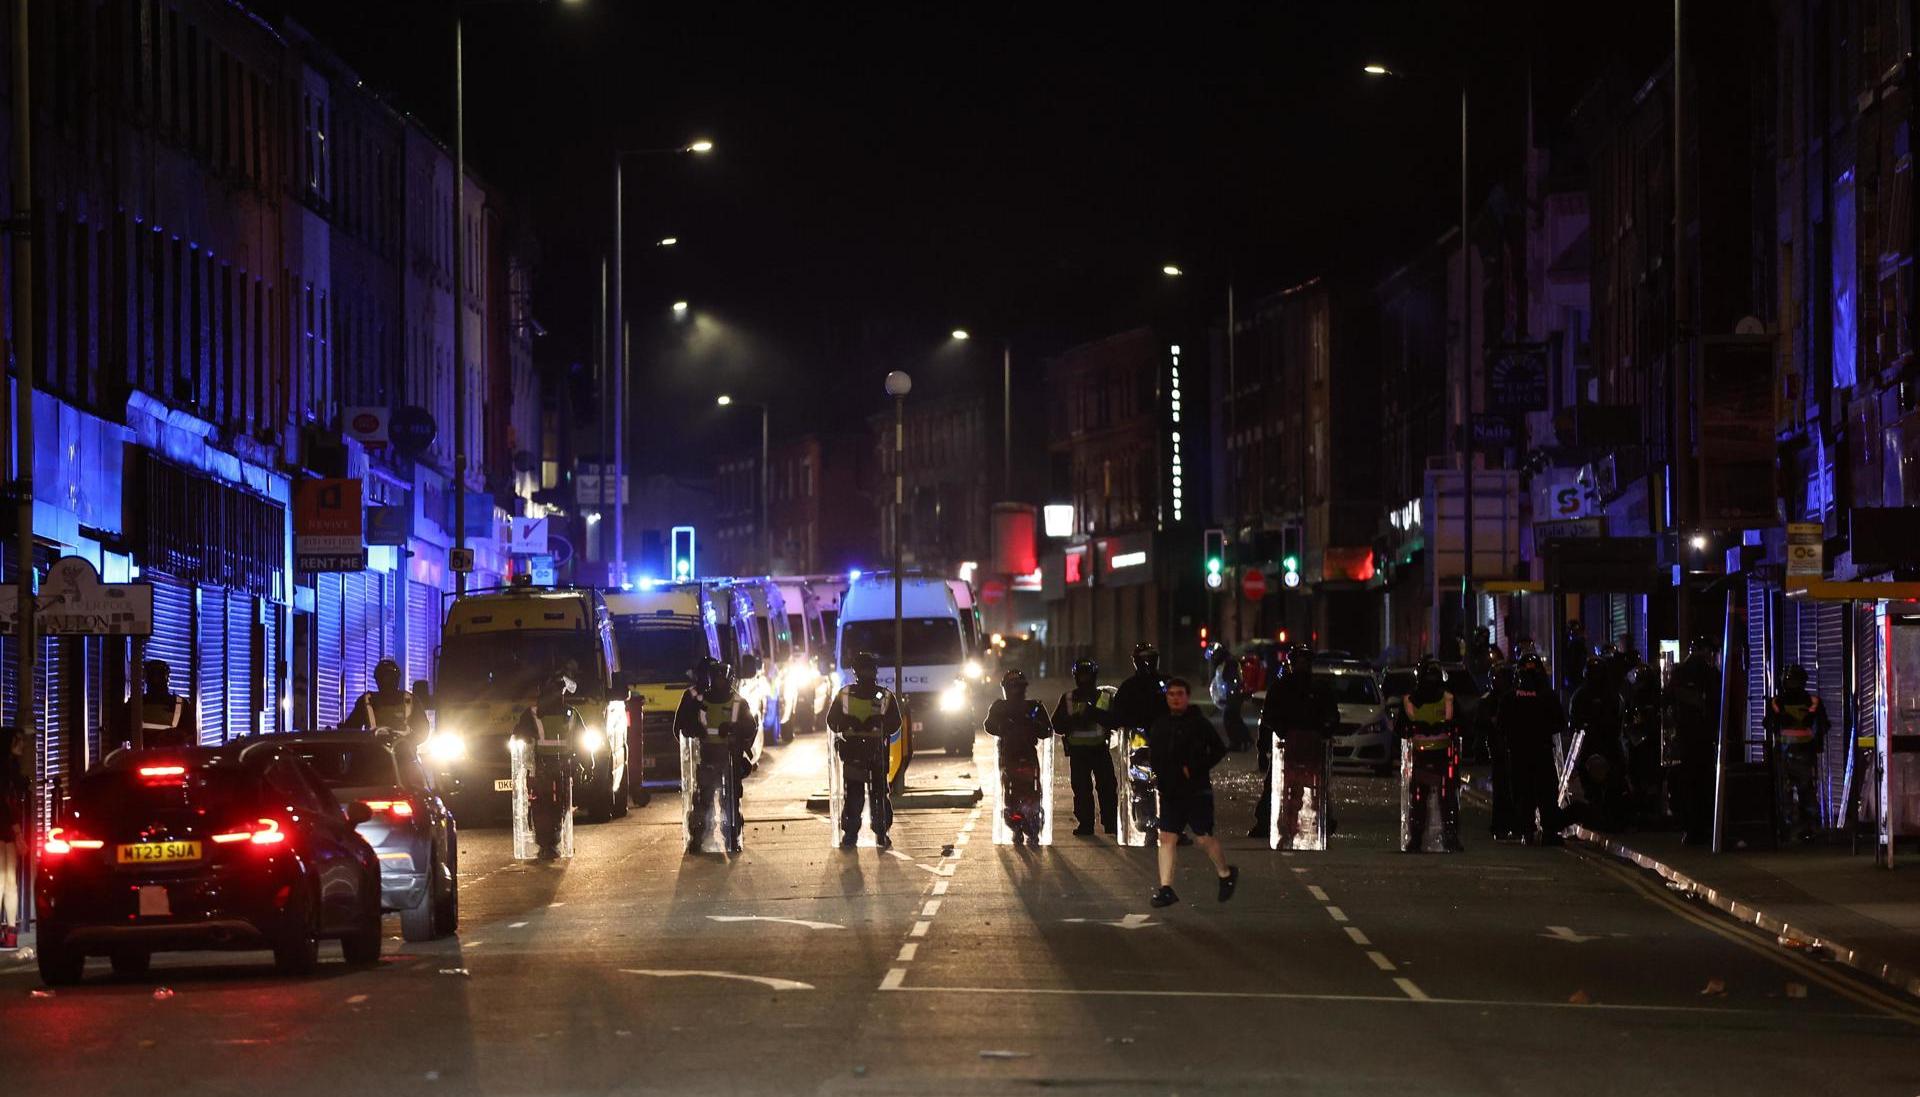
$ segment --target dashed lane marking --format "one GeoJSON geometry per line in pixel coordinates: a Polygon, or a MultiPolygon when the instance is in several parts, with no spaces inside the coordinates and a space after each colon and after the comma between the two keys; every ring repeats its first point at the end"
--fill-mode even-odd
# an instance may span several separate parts
{"type": "Polygon", "coordinates": [[[1307,889],[1309,893],[1314,899],[1323,903],[1328,902],[1328,895],[1322,888],[1316,885],[1309,885],[1307,889]]]}
{"type": "Polygon", "coordinates": [[[1343,909],[1337,906],[1329,905],[1324,908],[1333,920],[1339,923],[1345,923],[1349,920],[1343,909]]]}
{"type": "Polygon", "coordinates": [[[889,970],[880,985],[880,989],[884,991],[900,989],[906,975],[906,969],[896,967],[889,970]]]}
{"type": "Polygon", "coordinates": [[[1391,960],[1382,953],[1376,950],[1369,950],[1366,954],[1379,970],[1389,972],[1397,969],[1391,960]]]}
{"type": "Polygon", "coordinates": [[[1423,991],[1410,979],[1403,977],[1395,977],[1394,982],[1406,995],[1411,1000],[1421,1002],[1431,1001],[1428,995],[1423,991]]]}
{"type": "Polygon", "coordinates": [[[922,912],[922,917],[930,919],[938,914],[941,904],[941,900],[937,899],[930,899],[925,902],[922,912]]]}
{"type": "Polygon", "coordinates": [[[1354,926],[1349,925],[1343,928],[1353,943],[1362,947],[1370,947],[1371,943],[1362,930],[1354,926]]]}
{"type": "Polygon", "coordinates": [[[896,959],[896,963],[906,963],[914,961],[919,946],[917,942],[909,942],[902,945],[901,949],[896,959]]]}
{"type": "Polygon", "coordinates": [[[517,921],[509,924],[508,928],[513,929],[525,928],[529,923],[525,921],[517,921]]]}
{"type": "Polygon", "coordinates": [[[921,920],[915,922],[910,932],[910,936],[918,938],[924,938],[930,929],[931,923],[925,920],[921,920]]]}
{"type": "Polygon", "coordinates": [[[936,880],[932,889],[932,894],[936,896],[946,895],[950,882],[947,878],[936,880]]]}

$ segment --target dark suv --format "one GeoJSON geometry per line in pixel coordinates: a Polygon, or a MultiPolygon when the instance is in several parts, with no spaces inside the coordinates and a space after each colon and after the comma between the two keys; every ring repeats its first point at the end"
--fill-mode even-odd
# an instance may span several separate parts
{"type": "Polygon", "coordinates": [[[155,951],[270,949],[281,972],[302,975],[315,968],[320,938],[339,938],[349,964],[377,964],[382,948],[379,862],[354,827],[370,817],[365,804],[342,805],[294,751],[272,742],[249,740],[217,748],[117,751],[77,781],[45,839],[36,875],[39,971],[50,986],[79,981],[88,955],[108,955],[117,974],[143,975],[155,951]]]}

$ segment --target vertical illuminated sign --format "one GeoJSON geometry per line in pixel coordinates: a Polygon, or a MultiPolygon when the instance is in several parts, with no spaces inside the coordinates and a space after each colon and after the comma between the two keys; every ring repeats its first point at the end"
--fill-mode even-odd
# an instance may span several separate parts
{"type": "Polygon", "coordinates": [[[1168,386],[1170,419],[1169,471],[1171,488],[1172,519],[1175,523],[1182,521],[1184,515],[1183,464],[1181,430],[1182,410],[1181,345],[1175,344],[1170,346],[1169,382],[1168,386]]]}

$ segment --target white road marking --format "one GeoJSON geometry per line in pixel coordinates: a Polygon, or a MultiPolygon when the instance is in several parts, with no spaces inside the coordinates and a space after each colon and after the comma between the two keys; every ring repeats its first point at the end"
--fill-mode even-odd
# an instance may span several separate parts
{"type": "Polygon", "coordinates": [[[1324,903],[1328,901],[1328,895],[1322,888],[1316,885],[1308,885],[1307,889],[1310,895],[1316,900],[1324,903]]]}
{"type": "Polygon", "coordinates": [[[830,929],[843,929],[847,927],[836,923],[815,921],[803,919],[755,915],[744,916],[732,915],[707,915],[709,920],[725,923],[748,922],[770,922],[802,926],[811,930],[830,929]]]}
{"type": "Polygon", "coordinates": [[[939,896],[946,894],[950,883],[948,879],[943,878],[936,881],[932,888],[932,895],[939,896]]]}
{"type": "Polygon", "coordinates": [[[357,1004],[362,1003],[368,1000],[368,995],[364,994],[356,994],[346,999],[346,1004],[357,1004]]]}
{"type": "Polygon", "coordinates": [[[940,877],[952,877],[955,867],[952,862],[944,862],[937,866],[915,863],[915,867],[940,877]]]}
{"type": "Polygon", "coordinates": [[[1293,867],[1291,871],[1298,874],[1304,874],[1310,870],[1306,867],[1293,867]]]}
{"type": "Polygon", "coordinates": [[[555,901],[548,904],[549,908],[558,908],[565,905],[565,901],[555,901]]]}
{"type": "Polygon", "coordinates": [[[1349,920],[1343,910],[1337,906],[1329,905],[1324,908],[1334,920],[1339,923],[1345,923],[1349,920]]]}
{"type": "Polygon", "coordinates": [[[461,942],[460,947],[464,949],[477,948],[482,946],[486,943],[483,939],[469,942],[461,942]]]}
{"type": "Polygon", "coordinates": [[[518,922],[514,922],[509,924],[508,928],[512,929],[525,928],[529,923],[525,921],[520,921],[518,922]]]}
{"type": "Polygon", "coordinates": [[[1161,925],[1164,923],[1152,922],[1149,915],[1143,914],[1127,914],[1119,921],[1107,921],[1098,919],[1076,918],[1062,919],[1066,923],[1095,923],[1129,930],[1161,925]]]}
{"type": "Polygon", "coordinates": [[[889,969],[879,986],[879,990],[896,990],[900,988],[906,975],[906,969],[897,967],[889,969]]]}
{"type": "Polygon", "coordinates": [[[911,862],[914,859],[909,855],[897,850],[890,849],[885,851],[888,855],[897,859],[906,860],[911,862]]]}
{"type": "Polygon", "coordinates": [[[1550,925],[1546,927],[1549,933],[1537,934],[1539,936],[1575,944],[1600,939],[1600,935],[1585,935],[1575,932],[1571,927],[1550,925]]]}
{"type": "MultiPolygon", "coordinates": [[[[1399,1004],[1410,1006],[1455,1006],[1479,1009],[1506,1008],[1522,1010],[1555,1009],[1599,1011],[1779,1017],[1778,1009],[1622,1003],[1574,1004],[1560,1001],[1430,998],[1408,979],[1399,979],[1404,996],[1307,993],[1067,988],[1023,988],[964,986],[901,986],[894,989],[904,993],[989,995],[1010,998],[1024,995],[1054,997],[1120,997],[1352,1003],[1399,1004]]],[[[1826,1017],[1862,1020],[1887,1020],[1886,1013],[1822,1014],[1826,1017]]]]}
{"type": "Polygon", "coordinates": [[[896,958],[896,963],[903,963],[912,962],[917,954],[918,944],[914,942],[909,942],[902,945],[900,952],[896,958]]]}
{"type": "Polygon", "coordinates": [[[1366,955],[1380,971],[1392,971],[1396,970],[1395,966],[1392,961],[1379,951],[1369,950],[1366,955]]]}
{"type": "Polygon", "coordinates": [[[910,936],[915,937],[925,937],[930,929],[931,923],[924,920],[915,922],[910,932],[910,936]]]}
{"type": "Polygon", "coordinates": [[[1426,1002],[1432,1000],[1411,980],[1404,977],[1396,977],[1393,982],[1406,994],[1408,998],[1415,1001],[1426,1002]]]}
{"type": "Polygon", "coordinates": [[[938,899],[928,899],[925,904],[922,911],[922,916],[926,918],[931,918],[937,915],[942,901],[938,899]]]}
{"type": "MultiPolygon", "coordinates": [[[[954,844],[957,847],[966,845],[970,840],[970,831],[964,828],[961,833],[957,835],[954,844]]],[[[958,855],[957,849],[954,855],[958,855]]]]}
{"type": "Polygon", "coordinates": [[[1355,944],[1366,948],[1372,944],[1364,933],[1357,927],[1349,925],[1344,927],[1347,934],[1355,944]]]}
{"type": "Polygon", "coordinates": [[[774,990],[815,990],[812,984],[792,980],[722,971],[659,969],[620,969],[623,973],[665,978],[700,977],[751,982],[760,984],[774,990]]]}

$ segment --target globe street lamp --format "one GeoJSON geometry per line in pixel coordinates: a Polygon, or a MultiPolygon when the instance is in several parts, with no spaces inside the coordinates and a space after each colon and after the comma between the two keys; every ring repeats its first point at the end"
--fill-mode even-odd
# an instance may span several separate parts
{"type": "MultiPolygon", "coordinates": [[[[906,372],[896,370],[888,373],[885,379],[885,392],[894,399],[895,423],[893,464],[894,468],[894,504],[891,521],[895,623],[894,638],[894,675],[893,684],[897,700],[904,701],[906,694],[904,687],[903,560],[901,537],[901,515],[904,505],[904,402],[912,387],[912,380],[906,372]]],[[[903,732],[906,736],[907,751],[911,751],[910,717],[902,716],[903,732]]]]}

